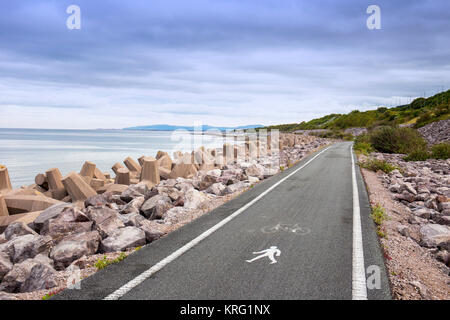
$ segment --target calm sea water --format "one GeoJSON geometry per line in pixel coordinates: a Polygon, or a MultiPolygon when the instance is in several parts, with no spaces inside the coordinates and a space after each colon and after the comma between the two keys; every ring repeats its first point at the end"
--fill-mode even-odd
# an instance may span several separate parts
{"type": "Polygon", "coordinates": [[[64,175],[72,171],[79,172],[85,161],[93,161],[102,171],[112,172],[110,168],[116,162],[122,162],[128,155],[135,159],[143,155],[155,156],[158,150],[167,151],[171,156],[174,150],[190,151],[202,145],[208,148],[220,147],[224,142],[222,137],[209,135],[194,135],[190,133],[143,131],[105,130],[51,130],[29,129],[0,129],[0,163],[7,166],[13,186],[17,187],[34,183],[34,177],[39,173],[43,173],[50,168],[57,167],[64,175]]]}

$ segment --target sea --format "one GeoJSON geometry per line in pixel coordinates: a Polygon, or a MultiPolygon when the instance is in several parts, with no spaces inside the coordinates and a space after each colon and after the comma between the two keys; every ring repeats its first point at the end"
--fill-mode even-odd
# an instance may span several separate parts
{"type": "Polygon", "coordinates": [[[127,130],[61,130],[39,129],[0,129],[0,164],[7,166],[13,188],[17,188],[21,186],[33,184],[35,176],[39,173],[43,173],[51,168],[58,168],[64,176],[72,171],[79,172],[85,161],[92,161],[104,172],[112,172],[111,168],[114,163],[123,161],[128,155],[136,160],[143,155],[148,156],[155,156],[158,150],[166,151],[172,156],[174,151],[190,152],[203,145],[207,148],[217,148],[222,146],[225,141],[221,135],[203,134],[196,134],[186,131],[149,131],[127,130]]]}

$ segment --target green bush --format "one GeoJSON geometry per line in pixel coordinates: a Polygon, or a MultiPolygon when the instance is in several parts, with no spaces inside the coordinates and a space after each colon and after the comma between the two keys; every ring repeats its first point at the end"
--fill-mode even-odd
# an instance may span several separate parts
{"type": "Polygon", "coordinates": [[[426,146],[426,142],[415,129],[403,127],[403,128],[387,126],[383,126],[375,129],[370,134],[370,141],[372,145],[377,151],[387,153],[400,153],[407,154],[417,150],[425,150],[426,146]]]}
{"type": "Polygon", "coordinates": [[[445,142],[434,145],[432,148],[432,158],[437,159],[449,159],[450,157],[450,143],[446,142],[445,142]]]}
{"type": "Polygon", "coordinates": [[[367,161],[360,163],[360,166],[369,170],[376,172],[380,170],[386,173],[389,173],[394,170],[399,170],[399,168],[383,160],[373,159],[368,159],[367,161]]]}
{"type": "Polygon", "coordinates": [[[403,159],[406,161],[425,161],[430,158],[431,158],[431,154],[426,150],[416,150],[408,154],[408,156],[403,159]]]}
{"type": "Polygon", "coordinates": [[[363,134],[361,135],[360,135],[355,138],[355,142],[353,147],[356,153],[361,153],[367,155],[374,151],[374,150],[370,142],[369,136],[367,134],[363,134]]]}

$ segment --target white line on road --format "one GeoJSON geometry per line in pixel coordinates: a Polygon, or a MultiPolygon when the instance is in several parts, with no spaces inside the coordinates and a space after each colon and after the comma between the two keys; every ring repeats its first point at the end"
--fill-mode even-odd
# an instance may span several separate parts
{"type": "Polygon", "coordinates": [[[248,203],[230,215],[183,246],[132,280],[127,283],[123,286],[103,299],[106,300],[118,300],[132,289],[140,284],[154,274],[179,257],[216,231],[222,227],[240,214],[262,198],[286,180],[308,165],[310,163],[329,148],[328,146],[300,167],[279,181],[248,203]]]}
{"type": "Polygon", "coordinates": [[[353,144],[350,148],[350,152],[352,163],[352,178],[353,200],[353,241],[352,264],[352,300],[367,300],[367,293],[363,250],[362,235],[360,211],[359,195],[356,177],[355,164],[353,153],[353,144]]]}

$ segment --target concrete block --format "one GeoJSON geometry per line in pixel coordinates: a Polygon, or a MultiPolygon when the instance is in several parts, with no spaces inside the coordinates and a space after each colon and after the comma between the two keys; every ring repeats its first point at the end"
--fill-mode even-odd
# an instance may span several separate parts
{"type": "Polygon", "coordinates": [[[117,171],[115,180],[115,184],[131,185],[130,184],[130,173],[129,169],[125,168],[119,168],[117,171]]]}
{"type": "Polygon", "coordinates": [[[73,202],[82,201],[86,200],[88,198],[97,194],[95,190],[91,188],[79,174],[72,172],[63,179],[62,181],[65,187],[73,202]]]}

